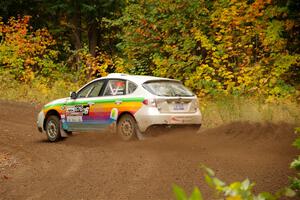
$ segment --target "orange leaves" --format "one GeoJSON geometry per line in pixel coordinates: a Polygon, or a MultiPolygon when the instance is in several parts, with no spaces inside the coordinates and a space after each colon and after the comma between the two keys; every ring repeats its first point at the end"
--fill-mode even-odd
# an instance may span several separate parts
{"type": "Polygon", "coordinates": [[[50,49],[50,47],[56,44],[55,40],[51,36],[47,29],[43,28],[32,32],[30,25],[29,27],[30,16],[25,16],[22,18],[10,18],[6,24],[0,18],[0,32],[2,36],[2,42],[0,46],[0,62],[9,70],[14,74],[17,79],[27,82],[33,80],[35,73],[39,73],[42,71],[49,71],[46,73],[51,73],[51,67],[54,67],[53,63],[53,59],[57,58],[58,52],[50,49]],[[50,69],[43,70],[45,67],[50,69]]]}
{"type": "Polygon", "coordinates": [[[124,34],[121,38],[122,48],[125,57],[124,62],[130,66],[128,71],[138,73],[148,73],[160,76],[165,76],[180,79],[198,94],[231,93],[237,94],[257,92],[268,95],[274,87],[286,88],[284,77],[286,72],[293,64],[297,56],[282,58],[279,56],[289,55],[287,41],[291,34],[287,36],[286,32],[295,32],[296,26],[294,20],[287,20],[288,10],[277,3],[273,3],[269,0],[229,0],[203,1],[199,0],[179,1],[166,0],[162,1],[151,0],[129,6],[123,22],[124,34]],[[270,76],[277,76],[271,81],[270,76]]]}
{"type": "Polygon", "coordinates": [[[97,52],[96,56],[92,56],[86,49],[81,49],[78,53],[78,58],[80,59],[80,63],[82,66],[82,70],[86,76],[90,78],[90,77],[94,76],[98,77],[99,76],[105,76],[108,74],[107,71],[108,69],[113,67],[115,65],[114,64],[111,57],[109,55],[102,52],[97,52]]]}

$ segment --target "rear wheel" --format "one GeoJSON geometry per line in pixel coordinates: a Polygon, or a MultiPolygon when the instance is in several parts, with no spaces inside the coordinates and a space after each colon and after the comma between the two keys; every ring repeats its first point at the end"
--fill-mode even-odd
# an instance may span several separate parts
{"type": "Polygon", "coordinates": [[[57,141],[61,138],[60,127],[60,121],[58,117],[54,115],[52,115],[48,117],[46,123],[46,128],[45,126],[47,136],[49,141],[53,142],[57,141]]]}
{"type": "Polygon", "coordinates": [[[117,125],[117,131],[119,135],[120,135],[122,139],[126,141],[135,139],[137,138],[136,133],[137,135],[137,125],[135,120],[131,115],[127,114],[124,114],[120,119],[117,125]]]}

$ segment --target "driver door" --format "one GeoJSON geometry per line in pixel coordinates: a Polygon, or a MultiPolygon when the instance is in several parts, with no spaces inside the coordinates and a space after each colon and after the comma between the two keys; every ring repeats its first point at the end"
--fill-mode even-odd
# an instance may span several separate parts
{"type": "MultiPolygon", "coordinates": [[[[66,125],[66,129],[70,131],[85,131],[96,130],[99,128],[94,122],[97,99],[99,101],[103,92],[105,80],[97,80],[90,83],[81,89],[77,94],[77,99],[71,99],[67,100],[65,107],[66,125]]],[[[97,108],[97,112],[99,112],[99,108],[97,108]]]]}

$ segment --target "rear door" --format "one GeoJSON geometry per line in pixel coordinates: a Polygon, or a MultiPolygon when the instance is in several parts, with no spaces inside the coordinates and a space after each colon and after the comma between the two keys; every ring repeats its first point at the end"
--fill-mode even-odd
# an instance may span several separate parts
{"type": "Polygon", "coordinates": [[[108,125],[114,124],[113,123],[117,120],[119,113],[121,107],[123,107],[126,94],[126,80],[120,79],[108,79],[106,86],[103,92],[103,98],[106,102],[104,106],[103,104],[103,109],[105,116],[105,121],[106,119],[108,125]]]}

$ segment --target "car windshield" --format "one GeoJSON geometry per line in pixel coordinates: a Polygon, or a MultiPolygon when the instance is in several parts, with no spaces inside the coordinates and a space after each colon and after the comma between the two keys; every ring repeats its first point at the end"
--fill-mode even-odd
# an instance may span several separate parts
{"type": "Polygon", "coordinates": [[[186,88],[179,82],[175,81],[168,81],[162,80],[164,81],[159,81],[147,82],[143,84],[143,87],[147,90],[153,94],[160,96],[164,96],[175,97],[179,96],[180,97],[194,96],[194,94],[186,88]]]}

